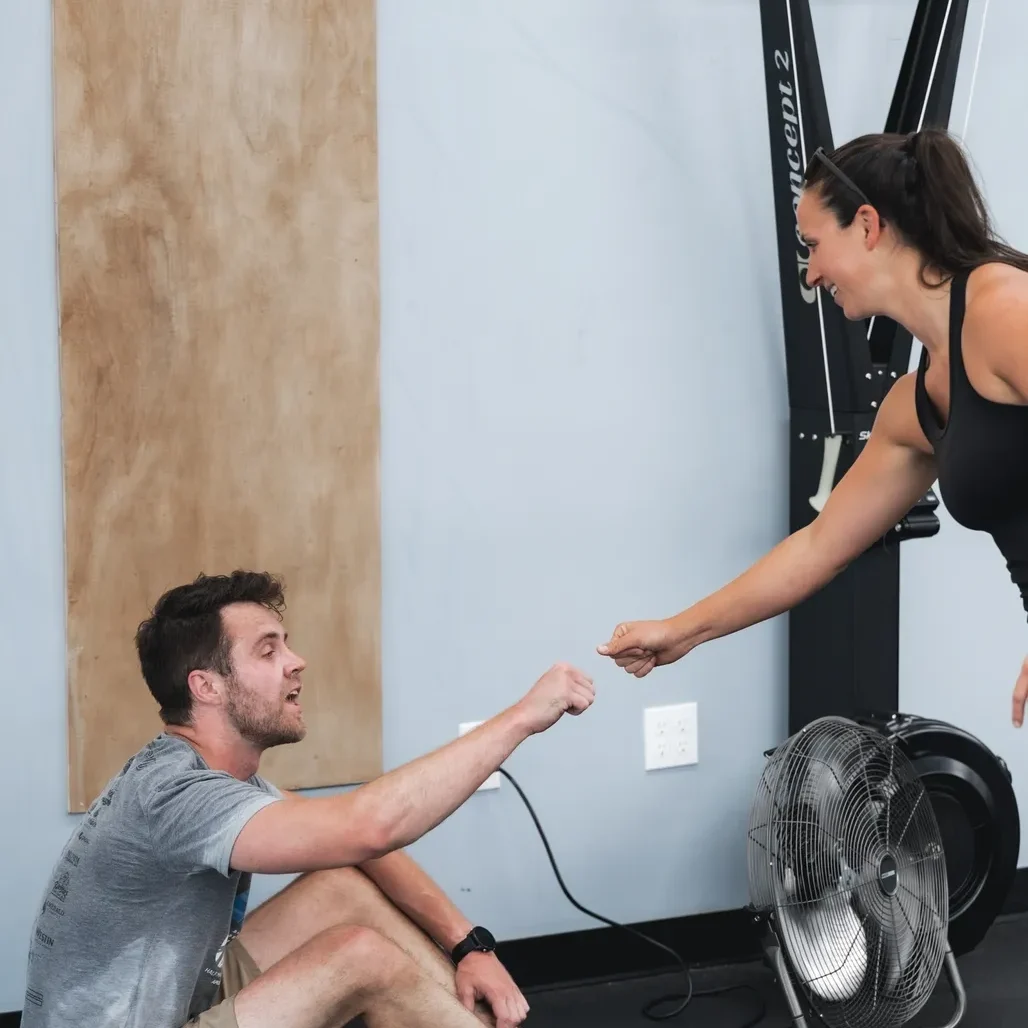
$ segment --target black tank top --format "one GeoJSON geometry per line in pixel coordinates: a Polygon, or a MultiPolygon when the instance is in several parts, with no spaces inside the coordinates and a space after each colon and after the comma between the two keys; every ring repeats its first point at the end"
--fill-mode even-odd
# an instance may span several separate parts
{"type": "Polygon", "coordinates": [[[924,377],[930,362],[927,349],[923,350],[916,378],[915,401],[919,423],[935,453],[940,493],[952,518],[968,529],[989,532],[1007,563],[1012,580],[1019,587],[1026,612],[1028,608],[1028,406],[1000,403],[983,398],[968,381],[962,357],[962,337],[968,272],[964,272],[951,281],[949,348],[950,405],[948,419],[944,425],[925,388],[924,377]]]}

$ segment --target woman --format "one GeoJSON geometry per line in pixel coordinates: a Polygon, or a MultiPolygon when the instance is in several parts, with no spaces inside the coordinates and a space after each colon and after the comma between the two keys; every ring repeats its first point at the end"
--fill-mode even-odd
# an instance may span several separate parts
{"type": "MultiPolygon", "coordinates": [[[[784,612],[815,593],[900,520],[935,481],[951,515],[960,525],[991,533],[1028,608],[1028,257],[995,239],[982,197],[959,145],[943,130],[922,130],[911,135],[875,134],[857,138],[826,157],[820,150],[809,163],[797,212],[798,228],[810,250],[808,283],[825,288],[851,321],[882,314],[905,326],[924,346],[919,368],[897,380],[880,407],[869,441],[812,523],[789,536],[739,577],[671,619],[621,623],[600,651],[637,678],[680,658],[701,643],[727,635],[784,612]]],[[[1020,727],[1028,694],[1028,658],[1014,689],[1012,719],[1020,727]]]]}

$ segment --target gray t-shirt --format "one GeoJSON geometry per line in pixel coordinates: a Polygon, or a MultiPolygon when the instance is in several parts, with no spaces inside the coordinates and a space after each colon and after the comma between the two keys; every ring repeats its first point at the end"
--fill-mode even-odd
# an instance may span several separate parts
{"type": "Polygon", "coordinates": [[[249,893],[250,875],[229,869],[230,854],[240,830],[255,813],[283,795],[258,775],[245,781],[209,768],[193,747],[181,738],[162,733],[127,762],[89,809],[64,848],[47,885],[33,929],[22,1028],[179,1028],[216,999],[225,947],[241,926],[249,893]]]}

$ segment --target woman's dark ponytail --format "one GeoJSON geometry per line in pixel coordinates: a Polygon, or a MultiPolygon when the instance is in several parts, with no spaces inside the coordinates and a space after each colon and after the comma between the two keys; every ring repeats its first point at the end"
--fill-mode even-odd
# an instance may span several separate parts
{"type": "MultiPolygon", "coordinates": [[[[859,137],[837,149],[829,158],[864,194],[869,202],[906,242],[922,254],[921,280],[927,286],[947,281],[954,275],[988,262],[1004,262],[1028,271],[1028,256],[1002,242],[993,231],[990,216],[965,154],[955,139],[942,129],[926,129],[910,134],[872,134],[859,137]],[[926,277],[933,272],[934,283],[926,277]]],[[[862,201],[824,162],[811,161],[806,174],[806,186],[817,186],[824,200],[844,227],[851,222],[862,201]]]]}

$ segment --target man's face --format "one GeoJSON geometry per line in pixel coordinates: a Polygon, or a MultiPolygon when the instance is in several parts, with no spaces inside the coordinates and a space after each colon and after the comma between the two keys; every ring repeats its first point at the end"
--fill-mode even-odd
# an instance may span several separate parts
{"type": "Polygon", "coordinates": [[[232,673],[228,679],[228,715],[239,734],[260,750],[302,740],[307,733],[299,698],[305,661],[288,647],[286,634],[278,617],[272,612],[257,604],[240,603],[227,606],[221,612],[223,629],[230,642],[232,673]]]}

